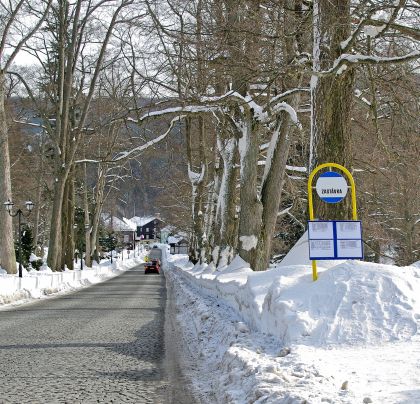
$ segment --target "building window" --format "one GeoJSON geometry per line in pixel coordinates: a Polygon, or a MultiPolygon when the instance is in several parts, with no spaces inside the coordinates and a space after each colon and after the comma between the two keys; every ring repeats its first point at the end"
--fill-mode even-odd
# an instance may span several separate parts
{"type": "Polygon", "coordinates": [[[149,235],[146,235],[146,239],[149,239],[149,235]]]}

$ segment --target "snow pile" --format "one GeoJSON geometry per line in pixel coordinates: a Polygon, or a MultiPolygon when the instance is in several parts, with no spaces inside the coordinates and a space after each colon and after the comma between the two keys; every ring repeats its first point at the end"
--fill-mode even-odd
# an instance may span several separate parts
{"type": "Polygon", "coordinates": [[[169,258],[172,263],[171,271],[166,271],[169,284],[176,289],[177,299],[180,303],[178,319],[184,330],[191,352],[199,352],[192,360],[210,371],[208,381],[199,380],[199,375],[193,380],[198,391],[215,392],[214,402],[259,403],[330,402],[339,403],[374,402],[389,403],[404,402],[409,403],[420,402],[418,359],[420,355],[420,268],[414,266],[404,267],[355,261],[319,263],[319,280],[313,283],[310,265],[290,265],[286,262],[306,261],[305,243],[301,243],[280,265],[264,272],[252,272],[243,260],[236,258],[231,265],[216,270],[213,266],[199,265],[193,266],[184,258],[177,256],[169,258]]]}
{"type": "MultiPolygon", "coordinates": [[[[259,316],[255,315],[254,324],[263,331],[282,338],[287,343],[297,343],[318,346],[336,344],[373,344],[389,341],[406,341],[416,334],[420,316],[420,270],[410,267],[400,268],[356,261],[344,263],[321,272],[318,282],[313,282],[307,267],[292,267],[273,270],[272,285],[268,288],[259,316]]],[[[258,283],[258,273],[256,279],[250,276],[248,292],[253,293],[253,284],[258,283]]]]}
{"type": "Polygon", "coordinates": [[[417,268],[420,268],[420,261],[418,261],[414,263],[411,265],[417,268]]]}
{"type": "Polygon", "coordinates": [[[144,255],[138,257],[129,259],[115,261],[112,265],[109,260],[103,260],[100,264],[94,263],[92,268],[84,267],[83,271],[78,268],[72,271],[68,270],[61,272],[54,272],[45,264],[42,265],[39,271],[27,271],[23,268],[23,277],[19,278],[16,274],[11,276],[4,271],[0,271],[0,306],[12,304],[15,305],[25,303],[32,300],[46,297],[46,296],[59,293],[64,293],[92,285],[118,275],[124,271],[144,262],[144,255]]]}
{"type": "MultiPolygon", "coordinates": [[[[321,381],[332,390],[330,380],[320,375],[314,366],[304,366],[293,352],[281,344],[278,339],[251,330],[236,311],[220,302],[217,298],[208,296],[203,298],[202,291],[179,274],[179,270],[170,261],[166,266],[165,275],[168,282],[169,296],[174,296],[173,302],[176,306],[176,323],[181,334],[184,361],[183,366],[184,376],[188,377],[200,403],[255,403],[298,404],[314,396],[312,392],[321,381]]],[[[177,266],[187,264],[185,259],[173,261],[177,266]]],[[[336,395],[325,394],[321,396],[327,400],[336,395]]]]}
{"type": "Polygon", "coordinates": [[[381,341],[406,340],[417,332],[417,324],[420,317],[420,303],[417,291],[420,291],[420,271],[413,267],[401,268],[395,274],[395,267],[358,262],[341,264],[328,270],[320,271],[320,279],[316,282],[312,281],[310,270],[307,266],[294,266],[286,268],[277,268],[260,273],[254,273],[248,268],[233,269],[228,266],[222,273],[206,271],[205,265],[185,270],[184,275],[193,276],[198,284],[207,290],[207,294],[221,299],[246,318],[252,328],[281,338],[284,343],[298,343],[316,345],[347,343],[374,343],[381,341]]]}
{"type": "MultiPolygon", "coordinates": [[[[306,230],[298,241],[292,248],[279,264],[277,264],[277,267],[287,267],[293,265],[311,265],[311,262],[309,258],[309,250],[308,233],[306,230]]],[[[333,261],[323,260],[317,262],[318,267],[329,268],[335,266],[344,261],[337,260],[333,261]]]]}
{"type": "Polygon", "coordinates": [[[279,338],[286,344],[295,343],[318,346],[343,343],[356,344],[372,344],[386,341],[407,340],[416,334],[420,316],[420,269],[413,267],[398,268],[394,266],[369,263],[359,261],[345,262],[328,269],[320,268],[318,282],[312,282],[311,268],[305,265],[279,266],[264,272],[252,272],[240,258],[235,258],[231,265],[218,272],[204,265],[184,268],[181,275],[205,289],[208,295],[219,298],[244,317],[252,329],[261,331],[279,338]]]}

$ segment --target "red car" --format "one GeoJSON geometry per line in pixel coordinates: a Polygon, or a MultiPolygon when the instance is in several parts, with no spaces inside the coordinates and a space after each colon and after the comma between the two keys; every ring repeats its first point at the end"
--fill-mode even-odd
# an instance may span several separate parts
{"type": "Polygon", "coordinates": [[[158,259],[153,259],[150,261],[145,263],[144,266],[145,271],[143,272],[146,274],[151,273],[155,273],[160,274],[160,260],[158,259]]]}

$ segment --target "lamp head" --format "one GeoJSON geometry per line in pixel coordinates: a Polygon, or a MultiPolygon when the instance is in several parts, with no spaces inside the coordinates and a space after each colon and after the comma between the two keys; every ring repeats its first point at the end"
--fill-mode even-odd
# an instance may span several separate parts
{"type": "Polygon", "coordinates": [[[31,201],[26,201],[25,203],[26,209],[30,212],[31,212],[34,206],[34,203],[31,201]]]}
{"type": "Polygon", "coordinates": [[[4,203],[4,205],[6,209],[9,213],[12,211],[14,203],[9,199],[8,201],[4,203]]]}

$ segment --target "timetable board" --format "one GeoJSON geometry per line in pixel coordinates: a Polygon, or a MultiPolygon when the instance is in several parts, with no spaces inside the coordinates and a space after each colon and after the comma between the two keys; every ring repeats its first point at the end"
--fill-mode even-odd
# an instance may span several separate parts
{"type": "Polygon", "coordinates": [[[360,221],[308,221],[309,253],[310,260],[331,260],[354,259],[363,259],[362,227],[360,221]]]}

